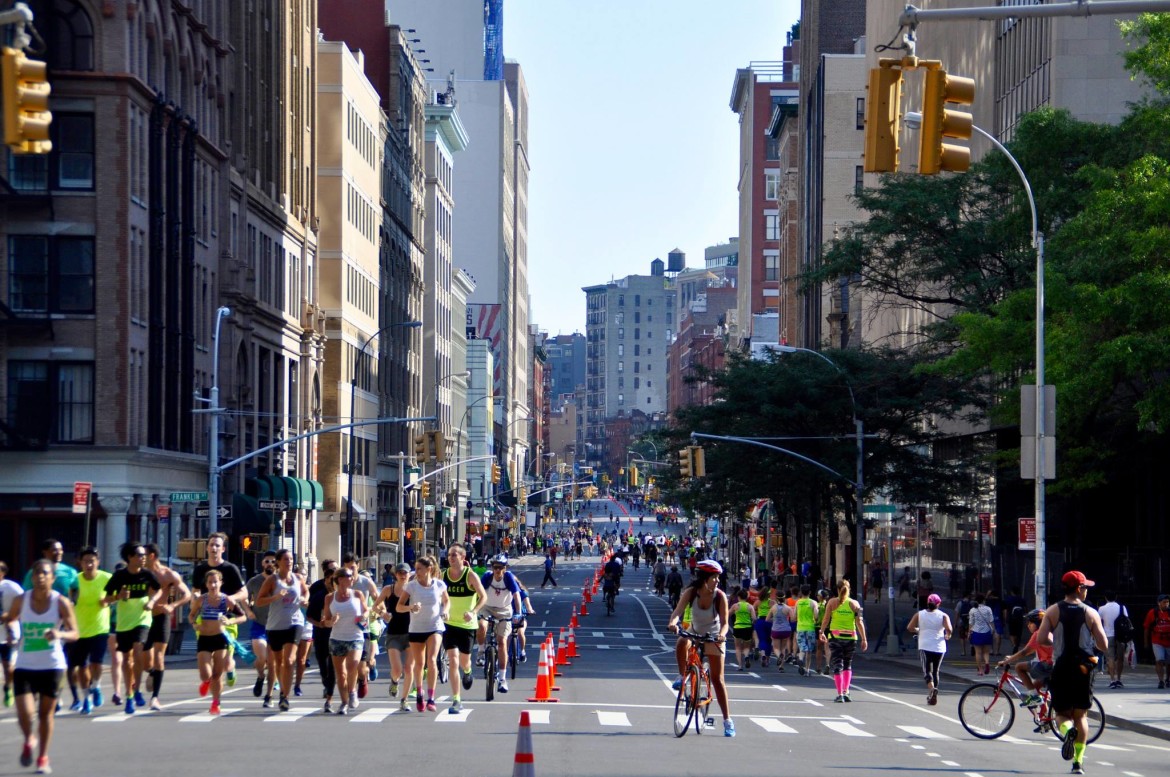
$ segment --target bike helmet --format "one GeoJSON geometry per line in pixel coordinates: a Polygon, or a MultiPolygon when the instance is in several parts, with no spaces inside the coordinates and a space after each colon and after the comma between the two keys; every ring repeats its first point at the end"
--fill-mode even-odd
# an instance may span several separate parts
{"type": "Polygon", "coordinates": [[[698,571],[702,571],[715,574],[717,575],[722,574],[723,570],[722,566],[717,561],[706,559],[701,561],[697,562],[695,569],[698,571]]]}
{"type": "Polygon", "coordinates": [[[1039,609],[1034,609],[1026,614],[1025,621],[1033,624],[1039,626],[1043,616],[1043,611],[1039,609]]]}
{"type": "Polygon", "coordinates": [[[509,562],[508,558],[506,554],[499,554],[491,558],[491,565],[502,565],[507,566],[509,562]]]}

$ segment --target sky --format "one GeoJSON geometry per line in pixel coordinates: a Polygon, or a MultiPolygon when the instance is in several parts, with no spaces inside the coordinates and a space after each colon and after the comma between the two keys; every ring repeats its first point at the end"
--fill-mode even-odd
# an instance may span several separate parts
{"type": "Polygon", "coordinates": [[[585,331],[585,296],[581,289],[630,275],[649,275],[651,262],[677,247],[687,254],[687,267],[702,267],[704,247],[724,243],[738,232],[738,116],[728,107],[736,69],[755,61],[780,61],[788,32],[799,17],[799,0],[504,0],[504,55],[522,66],[529,93],[528,277],[531,302],[530,322],[551,335],[585,331]]]}

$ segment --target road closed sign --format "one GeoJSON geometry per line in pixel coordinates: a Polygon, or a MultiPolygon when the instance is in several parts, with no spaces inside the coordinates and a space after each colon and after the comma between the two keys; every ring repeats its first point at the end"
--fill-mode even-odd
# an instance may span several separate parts
{"type": "Polygon", "coordinates": [[[1033,517],[1020,517],[1018,520],[1018,533],[1019,531],[1018,546],[1019,550],[1036,550],[1036,519],[1033,517]]]}
{"type": "Polygon", "coordinates": [[[88,510],[90,496],[93,484],[90,482],[75,482],[73,492],[72,512],[75,514],[85,514],[88,510]]]}

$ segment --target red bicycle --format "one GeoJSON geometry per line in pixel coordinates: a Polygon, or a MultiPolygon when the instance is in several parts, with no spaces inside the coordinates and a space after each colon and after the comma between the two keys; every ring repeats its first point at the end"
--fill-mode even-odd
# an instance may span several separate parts
{"type": "MultiPolygon", "coordinates": [[[[993,739],[1004,735],[1011,727],[1015,719],[1017,702],[1032,715],[1035,733],[1049,732],[1058,739],[1062,739],[1051,708],[1050,695],[1046,687],[1037,692],[1041,698],[1040,703],[1029,706],[1022,703],[1026,696],[1025,689],[1013,675],[1010,668],[1004,668],[997,683],[984,682],[973,684],[960,697],[958,705],[959,718],[964,728],[973,736],[983,739],[993,739]]],[[[1086,743],[1096,742],[1106,726],[1106,718],[1101,702],[1093,695],[1089,714],[1089,735],[1086,743]]]]}

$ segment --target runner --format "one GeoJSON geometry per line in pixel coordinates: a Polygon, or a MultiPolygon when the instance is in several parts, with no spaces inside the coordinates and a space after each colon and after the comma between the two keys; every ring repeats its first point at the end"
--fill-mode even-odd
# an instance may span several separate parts
{"type": "Polygon", "coordinates": [[[197,632],[197,656],[200,679],[199,694],[204,697],[211,691],[212,702],[208,712],[212,715],[219,715],[223,676],[229,652],[229,644],[226,629],[229,625],[238,625],[247,619],[237,604],[220,591],[223,575],[217,570],[209,570],[204,577],[203,583],[207,588],[206,593],[193,600],[188,619],[197,632]]]}
{"type": "Polygon", "coordinates": [[[371,578],[359,572],[357,556],[352,553],[344,553],[341,565],[353,573],[352,593],[363,597],[367,619],[361,626],[363,642],[363,650],[357,678],[357,698],[365,698],[368,692],[368,682],[376,657],[375,644],[369,629],[369,618],[372,611],[372,605],[379,593],[379,589],[371,578]]]}
{"type": "Polygon", "coordinates": [[[771,589],[769,602],[770,608],[767,612],[765,618],[765,626],[770,622],[769,635],[776,657],[777,672],[784,672],[784,664],[788,654],[792,635],[790,610],[779,587],[771,589]]]}
{"type": "MultiPolygon", "coordinates": [[[[221,532],[210,534],[206,548],[207,560],[196,565],[193,572],[191,589],[198,593],[204,592],[203,581],[206,573],[213,569],[220,571],[222,577],[221,592],[238,604],[246,602],[247,594],[242,573],[236,565],[224,558],[228,536],[221,532]]],[[[233,649],[229,647],[226,680],[226,685],[230,688],[236,684],[236,669],[233,649]]],[[[226,626],[225,633],[233,640],[238,639],[238,625],[233,623],[226,626]]]]}
{"type": "Polygon", "coordinates": [[[280,687],[279,708],[282,712],[289,710],[288,690],[292,687],[293,671],[298,642],[304,627],[304,617],[300,606],[308,602],[308,590],[303,580],[292,572],[292,551],[284,547],[276,553],[277,570],[262,586],[255,600],[259,606],[269,606],[266,629],[270,651],[280,687]]]}
{"type": "Polygon", "coordinates": [[[829,600],[822,618],[820,640],[828,643],[835,685],[838,693],[836,702],[852,702],[849,693],[852,675],[852,660],[859,641],[862,653],[868,648],[861,604],[850,597],[850,585],[847,579],[842,579],[837,586],[838,595],[829,600]]]}
{"type": "MultiPolygon", "coordinates": [[[[19,641],[18,625],[13,627],[18,633],[10,633],[9,629],[0,630],[0,664],[3,670],[4,694],[3,702],[5,707],[11,707],[14,702],[14,696],[12,687],[15,652],[15,646],[19,641]]],[[[0,561],[0,616],[6,614],[17,597],[24,592],[22,586],[7,577],[8,568],[6,562],[0,561]]]]}
{"type": "Polygon", "coordinates": [[[333,663],[330,652],[330,642],[332,635],[332,627],[324,622],[324,604],[327,596],[333,592],[334,580],[337,570],[337,563],[331,559],[322,560],[322,571],[323,577],[309,586],[309,601],[306,611],[306,620],[314,627],[314,651],[322,682],[324,703],[323,712],[327,714],[332,712],[331,702],[335,688],[335,676],[333,663]]]}
{"type": "Polygon", "coordinates": [[[183,605],[191,601],[191,593],[179,574],[160,562],[160,549],[156,543],[147,543],[146,567],[157,579],[161,590],[160,595],[152,611],[152,618],[147,643],[149,652],[146,657],[146,668],[148,672],[148,683],[152,696],[148,707],[156,712],[162,708],[158,698],[162,685],[165,668],[165,655],[170,642],[173,613],[183,605]]]}
{"type": "MultiPolygon", "coordinates": [[[[496,689],[501,693],[507,693],[509,689],[506,677],[509,659],[507,645],[512,626],[511,621],[514,614],[520,612],[520,586],[515,576],[507,570],[508,558],[502,554],[492,558],[491,571],[485,572],[480,581],[485,594],[485,603],[482,610],[492,615],[496,620],[494,631],[497,647],[497,655],[499,674],[496,689]]],[[[486,639],[487,621],[481,618],[477,635],[477,643],[482,645],[486,639]]]]}
{"type": "Polygon", "coordinates": [[[1108,643],[1098,613],[1082,601],[1083,593],[1096,584],[1079,571],[1068,571],[1061,578],[1065,598],[1046,609],[1037,636],[1038,645],[1053,645],[1054,664],[1050,681],[1051,707],[1055,713],[1059,730],[1064,740],[1061,749],[1062,759],[1073,761],[1071,774],[1083,774],[1084,751],[1087,745],[1088,727],[1086,716],[1092,702],[1092,684],[1098,658],[1093,652],[1094,645],[1102,654],[1108,650],[1108,643]]]}
{"type": "Polygon", "coordinates": [[[105,587],[112,575],[108,572],[99,569],[100,556],[97,549],[92,546],[87,546],[81,550],[80,559],[82,570],[77,580],[75,613],[78,625],[79,637],[67,650],[68,664],[76,669],[78,686],[83,689],[84,698],[80,707],[81,714],[87,715],[102,703],[100,680],[107,649],[111,622],[109,606],[104,603],[105,587]]]}
{"type": "Polygon", "coordinates": [[[753,625],[755,609],[750,603],[747,590],[740,588],[735,595],[736,601],[732,606],[729,612],[729,616],[732,620],[732,629],[734,637],[737,663],[741,672],[747,671],[750,667],[750,658],[753,647],[754,625],[753,625]]]}
{"type": "Polygon", "coordinates": [[[927,705],[936,705],[939,682],[939,670],[946,651],[946,641],[952,637],[952,626],[948,615],[940,610],[941,598],[938,594],[932,593],[927,596],[926,607],[915,614],[907,625],[907,631],[918,636],[918,643],[925,682],[927,686],[927,705]]]}
{"type": "Polygon", "coordinates": [[[72,604],[67,597],[52,589],[55,577],[53,562],[42,558],[31,567],[32,588],[17,597],[3,619],[5,624],[20,623],[20,640],[13,678],[18,719],[24,739],[20,762],[26,767],[32,764],[33,751],[37,749],[36,770],[39,774],[51,774],[48,752],[52,737],[59,690],[67,668],[62,642],[75,640],[78,636],[72,604]],[[34,714],[38,722],[38,732],[33,731],[34,714]]]}
{"type": "Polygon", "coordinates": [[[442,576],[450,602],[449,615],[445,620],[446,628],[442,637],[442,648],[447,651],[450,673],[450,684],[452,691],[451,714],[457,714],[462,708],[460,690],[469,690],[473,685],[472,652],[479,621],[478,614],[488,597],[480,579],[465,562],[466,550],[462,545],[454,544],[447,550],[449,566],[442,576]]]}
{"type": "Polygon", "coordinates": [[[269,653],[266,627],[269,606],[259,606],[256,601],[261,589],[274,572],[276,564],[276,551],[267,549],[261,557],[261,571],[248,580],[245,586],[253,618],[250,623],[250,634],[251,648],[255,656],[254,667],[257,673],[257,678],[253,686],[253,697],[264,697],[263,707],[271,707],[271,698],[276,676],[269,653]]]}
{"type": "MultiPolygon", "coordinates": [[[[296,646],[294,661],[293,695],[300,698],[303,694],[301,686],[305,672],[309,665],[309,656],[313,649],[313,644],[315,640],[315,627],[304,618],[305,622],[296,646]]],[[[305,585],[307,590],[306,576],[300,564],[293,566],[293,572],[305,585]]],[[[300,609],[303,618],[307,610],[308,600],[306,596],[300,609]]]]}
{"type": "Polygon", "coordinates": [[[413,674],[413,684],[416,689],[416,707],[418,712],[435,711],[434,691],[437,679],[436,657],[441,645],[444,621],[450,618],[450,603],[444,582],[433,577],[438,565],[433,557],[426,555],[417,558],[415,566],[415,578],[404,585],[404,595],[396,606],[397,611],[410,613],[409,635],[410,661],[413,674]],[[427,674],[427,695],[425,703],[422,690],[424,669],[427,674]]]}
{"type": "MultiPolygon", "coordinates": [[[[729,625],[728,600],[724,592],[717,587],[723,567],[713,560],[704,560],[696,564],[695,579],[683,592],[668,621],[667,628],[677,634],[679,621],[689,608],[691,615],[690,631],[715,638],[714,642],[704,643],[704,650],[708,659],[712,686],[723,715],[725,737],[736,737],[735,725],[730,716],[730,709],[724,674],[726,638],[729,625]]],[[[680,636],[676,643],[676,657],[679,675],[672,687],[677,691],[682,685],[682,674],[686,667],[688,641],[680,636]]]]}
{"type": "Polygon", "coordinates": [[[816,664],[816,654],[818,645],[816,624],[819,616],[819,604],[810,597],[811,591],[811,586],[807,584],[802,584],[799,590],[799,597],[794,608],[796,612],[796,640],[801,662],[798,666],[799,673],[803,676],[817,675],[816,664]]]}
{"type": "Polygon", "coordinates": [[[124,685],[126,691],[124,712],[128,715],[147,705],[141,690],[141,679],[144,668],[144,651],[150,629],[151,613],[160,596],[160,587],[155,575],[144,567],[146,552],[143,545],[127,542],[121,549],[121,556],[127,567],[113,572],[105,587],[106,596],[101,600],[106,604],[118,603],[116,614],[116,637],[117,651],[121,660],[124,685]]]}
{"type": "MultiPolygon", "coordinates": [[[[334,575],[335,590],[326,596],[323,608],[322,623],[332,629],[329,640],[329,649],[341,702],[337,711],[338,715],[347,715],[347,709],[356,709],[358,705],[356,689],[360,660],[364,642],[362,629],[366,619],[366,607],[364,597],[353,592],[352,588],[356,573],[342,565],[334,575]]],[[[325,708],[328,709],[328,695],[325,708]]]]}
{"type": "Polygon", "coordinates": [[[391,671],[389,693],[392,699],[398,697],[401,683],[406,683],[400,702],[402,711],[408,711],[406,700],[411,689],[409,685],[411,674],[409,670],[409,614],[398,612],[397,605],[404,594],[404,586],[410,578],[411,569],[406,563],[399,563],[391,570],[395,581],[384,587],[375,605],[377,612],[386,624],[383,636],[384,645],[387,651],[391,671]]]}
{"type": "MultiPolygon", "coordinates": [[[[64,554],[62,543],[55,539],[50,538],[44,541],[41,546],[42,557],[54,564],[54,577],[53,589],[64,596],[72,598],[76,588],[77,570],[62,561],[64,554]]],[[[72,710],[80,709],[80,705],[75,671],[71,668],[67,670],[67,677],[73,699],[72,710]]],[[[32,568],[26,573],[23,583],[23,590],[32,590],[32,568]]]]}

